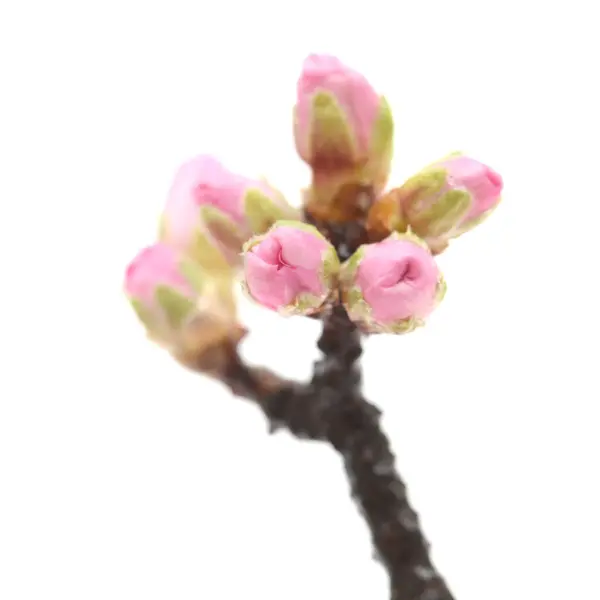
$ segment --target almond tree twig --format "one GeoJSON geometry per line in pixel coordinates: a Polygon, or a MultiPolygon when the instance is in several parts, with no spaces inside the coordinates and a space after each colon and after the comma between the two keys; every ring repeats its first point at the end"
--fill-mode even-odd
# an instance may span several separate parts
{"type": "MultiPolygon", "coordinates": [[[[312,380],[307,385],[286,381],[263,369],[250,368],[243,363],[233,345],[219,378],[236,394],[255,400],[269,421],[272,431],[284,427],[297,437],[328,442],[342,455],[353,498],[358,504],[370,530],[377,557],[390,576],[390,600],[453,600],[453,596],[429,558],[429,546],[422,532],[418,517],[408,501],[406,487],[396,470],[395,459],[388,440],[380,425],[380,411],[365,399],[361,391],[361,375],[358,360],[362,352],[360,335],[342,307],[337,305],[323,319],[323,330],[318,345],[324,356],[315,364],[312,380]]],[[[343,260],[352,254],[363,238],[361,227],[354,222],[347,226],[328,226],[327,234],[343,260]]]]}

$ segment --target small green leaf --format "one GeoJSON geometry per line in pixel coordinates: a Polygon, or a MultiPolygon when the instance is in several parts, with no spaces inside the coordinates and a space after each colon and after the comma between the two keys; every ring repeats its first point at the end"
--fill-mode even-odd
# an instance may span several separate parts
{"type": "Polygon", "coordinates": [[[195,309],[195,304],[193,300],[174,289],[168,286],[160,285],[155,289],[155,296],[156,300],[163,310],[166,318],[170,326],[178,330],[188,317],[192,314],[195,309]]]}
{"type": "Polygon", "coordinates": [[[311,109],[310,146],[311,164],[320,170],[354,165],[358,160],[356,144],[354,134],[344,112],[333,95],[324,91],[319,91],[313,96],[311,109]]]}
{"type": "Polygon", "coordinates": [[[245,201],[245,213],[253,233],[256,234],[263,234],[277,221],[285,217],[284,211],[272,200],[260,191],[256,189],[251,189],[246,192],[245,201]]]}

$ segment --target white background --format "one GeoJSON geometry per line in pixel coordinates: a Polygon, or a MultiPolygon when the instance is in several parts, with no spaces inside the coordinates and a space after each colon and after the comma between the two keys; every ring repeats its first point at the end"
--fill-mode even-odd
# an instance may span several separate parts
{"type": "MultiPolygon", "coordinates": [[[[488,223],[458,241],[439,259],[449,285],[448,295],[425,329],[405,337],[368,339],[364,361],[366,394],[385,410],[384,426],[394,443],[399,467],[432,546],[434,560],[459,600],[598,598],[599,475],[598,229],[600,176],[597,18],[591,2],[372,0],[363,3],[314,1],[41,1],[3,0],[0,10],[0,353],[0,596],[3,600],[342,599],[387,599],[386,574],[372,559],[367,531],[351,502],[339,458],[325,445],[296,441],[284,433],[268,436],[263,418],[252,405],[231,397],[221,385],[186,372],[146,341],[121,293],[123,268],[142,245],[150,244],[170,180],[179,163],[199,152],[213,152],[246,175],[266,174],[295,201],[309,174],[293,150],[290,111],[302,58],[310,51],[331,51],[367,74],[393,105],[398,128],[393,184],[450,151],[461,148],[497,168],[506,180],[505,201],[488,223]]],[[[249,361],[267,364],[286,376],[309,377],[318,325],[301,319],[287,321],[243,304],[243,317],[253,330],[243,349],[249,361]]]]}

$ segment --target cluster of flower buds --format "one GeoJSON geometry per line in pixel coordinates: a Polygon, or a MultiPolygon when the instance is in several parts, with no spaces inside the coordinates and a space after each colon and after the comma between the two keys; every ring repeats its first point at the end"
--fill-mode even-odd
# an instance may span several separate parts
{"type": "Polygon", "coordinates": [[[421,325],[441,300],[445,292],[445,283],[427,244],[415,235],[393,233],[385,241],[362,245],[341,267],[334,248],[314,227],[301,223],[283,222],[275,224],[266,234],[251,239],[245,246],[245,289],[252,299],[265,307],[285,315],[309,315],[321,311],[334,301],[342,301],[350,318],[366,333],[407,333],[421,325]]]}
{"type": "Polygon", "coordinates": [[[498,206],[502,189],[501,177],[487,166],[458,152],[430,165],[398,187],[385,192],[392,158],[393,120],[389,105],[363,76],[330,55],[310,55],[306,60],[298,83],[294,123],[296,150],[312,171],[311,187],[305,191],[305,210],[315,223],[359,220],[369,239],[342,265],[334,247],[316,227],[300,221],[302,215],[288,204],[283,195],[266,182],[232,173],[214,157],[203,155],[186,162],[175,175],[160,223],[159,242],[139,254],[127,270],[125,289],[135,310],[151,337],[175,353],[191,348],[195,351],[240,335],[232,289],[237,266],[244,269],[243,287],[252,300],[283,315],[313,315],[326,311],[331,304],[342,302],[350,318],[365,332],[406,333],[421,325],[445,295],[445,284],[434,258],[454,239],[481,222],[498,206]]]}
{"type": "Polygon", "coordinates": [[[213,156],[201,155],[183,164],[175,175],[160,222],[158,243],[142,251],[127,268],[124,285],[125,291],[136,313],[153,340],[178,355],[193,352],[197,354],[224,341],[239,339],[242,330],[237,324],[233,288],[235,268],[240,266],[242,247],[251,236],[266,232],[277,220],[298,218],[298,211],[287,204],[282,195],[265,181],[247,178],[230,171],[213,156]]]}
{"type": "Polygon", "coordinates": [[[365,77],[334,57],[326,55],[311,55],[305,60],[297,88],[294,128],[296,147],[299,155],[312,169],[312,185],[305,192],[306,209],[317,219],[324,221],[350,221],[366,217],[372,240],[382,240],[391,233],[412,231],[426,241],[435,255],[446,248],[450,239],[457,237],[483,221],[499,203],[503,182],[497,173],[482,163],[458,153],[432,164],[397,188],[384,193],[390,170],[393,146],[393,117],[385,98],[377,93],[365,77]]]}

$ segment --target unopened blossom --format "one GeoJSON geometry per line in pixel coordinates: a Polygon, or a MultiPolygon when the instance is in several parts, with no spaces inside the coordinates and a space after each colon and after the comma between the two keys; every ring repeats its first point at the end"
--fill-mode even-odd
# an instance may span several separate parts
{"type": "Polygon", "coordinates": [[[315,227],[300,222],[282,221],[275,224],[266,234],[252,238],[244,247],[244,287],[248,294],[258,303],[270,309],[286,315],[308,315],[319,311],[331,299],[335,289],[339,267],[339,261],[334,248],[319,232],[315,227]]]}
{"type": "Polygon", "coordinates": [[[158,243],[141,250],[125,271],[124,290],[138,317],[153,340],[171,350],[189,342],[192,334],[203,339],[204,345],[217,335],[223,335],[235,324],[235,310],[231,288],[231,281],[216,279],[203,270],[197,263],[167,244],[158,243]]]}
{"type": "Polygon", "coordinates": [[[421,325],[441,300],[445,292],[445,283],[434,259],[426,244],[414,235],[393,234],[382,242],[363,245],[356,252],[342,267],[341,274],[342,298],[348,314],[364,331],[371,332],[406,333],[421,325]]]}
{"type": "Polygon", "coordinates": [[[368,225],[371,231],[384,235],[392,230],[405,232],[408,228],[426,241],[434,252],[439,252],[447,246],[449,240],[458,236],[480,223],[493,211],[500,201],[503,184],[499,174],[491,168],[476,160],[460,154],[454,154],[429,166],[408,180],[402,186],[387,193],[373,207],[369,215],[368,225]]]}
{"type": "Polygon", "coordinates": [[[232,172],[214,157],[209,155],[200,155],[183,164],[176,174],[170,190],[161,222],[160,239],[187,253],[205,267],[214,270],[222,270],[240,264],[240,254],[243,244],[254,234],[263,233],[278,219],[295,217],[296,211],[289,206],[281,194],[264,181],[248,178],[232,172]]]}
{"type": "Polygon", "coordinates": [[[365,77],[333,56],[313,54],[305,59],[297,87],[294,129],[296,147],[300,156],[313,170],[313,181],[308,198],[313,204],[337,202],[339,193],[346,196],[345,189],[364,186],[374,188],[376,192],[383,188],[388,177],[392,153],[393,131],[393,120],[387,100],[379,95],[365,77]]]}

